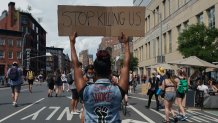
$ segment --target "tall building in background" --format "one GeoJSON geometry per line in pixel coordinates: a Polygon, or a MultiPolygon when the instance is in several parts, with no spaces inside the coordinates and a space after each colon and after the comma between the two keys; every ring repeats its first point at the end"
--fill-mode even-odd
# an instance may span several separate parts
{"type": "MultiPolygon", "coordinates": [[[[112,69],[116,71],[119,71],[121,62],[122,57],[123,59],[124,48],[122,44],[122,43],[119,42],[118,37],[106,37],[102,38],[102,40],[99,46],[98,50],[105,50],[109,51],[109,52],[111,55],[111,57],[113,61],[112,69]]],[[[129,42],[130,51],[132,54],[133,45],[132,41],[129,42]]]]}
{"type": "Polygon", "coordinates": [[[134,0],[134,6],[146,6],[145,14],[145,37],[135,37],[133,41],[134,45],[133,48],[134,55],[139,59],[139,64],[137,72],[140,74],[149,74],[150,69],[145,68],[147,67],[161,62],[165,62],[181,59],[184,57],[177,51],[178,46],[178,42],[177,38],[178,38],[180,32],[181,32],[191,24],[203,23],[209,27],[214,27],[218,28],[218,0],[151,0],[147,5],[147,0],[134,0]],[[161,60],[162,57],[162,61],[161,60]]]}
{"type": "Polygon", "coordinates": [[[51,54],[53,57],[53,61],[54,69],[52,70],[53,72],[57,70],[57,69],[62,70],[64,70],[64,62],[65,60],[63,52],[63,48],[50,47],[46,47],[46,51],[47,53],[51,53],[51,54]]]}
{"type": "Polygon", "coordinates": [[[79,55],[79,60],[82,64],[82,67],[85,68],[88,64],[89,66],[89,57],[88,50],[84,50],[80,52],[79,55]]]}
{"type": "Polygon", "coordinates": [[[91,64],[92,65],[94,60],[93,59],[93,55],[91,54],[88,55],[89,60],[89,64],[91,64]]]}
{"type": "MultiPolygon", "coordinates": [[[[38,73],[42,71],[44,72],[46,68],[46,32],[44,29],[31,14],[31,13],[20,11],[22,10],[16,10],[15,7],[15,3],[11,1],[8,5],[8,11],[3,11],[1,16],[0,17],[0,29],[22,32],[22,48],[23,64],[24,70],[28,67],[32,68],[35,73],[38,73]],[[29,54],[27,54],[26,49],[30,49],[29,54]],[[28,62],[27,55],[30,59],[28,62]]],[[[2,39],[5,40],[11,40],[10,38],[2,39]]],[[[13,41],[11,42],[15,42],[17,41],[13,41]]]]}

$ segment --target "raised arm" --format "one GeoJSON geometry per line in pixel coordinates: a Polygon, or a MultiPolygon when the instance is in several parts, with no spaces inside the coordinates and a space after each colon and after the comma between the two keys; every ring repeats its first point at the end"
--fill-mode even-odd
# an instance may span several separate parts
{"type": "Polygon", "coordinates": [[[73,65],[74,71],[74,80],[77,91],[80,92],[86,84],[85,80],[83,78],[83,73],[81,68],[80,67],[78,59],[76,52],[75,46],[77,34],[75,31],[74,33],[69,36],[70,40],[71,53],[71,57],[73,65]]]}
{"type": "Polygon", "coordinates": [[[124,43],[125,52],[124,55],[123,67],[121,69],[120,79],[118,84],[123,90],[123,91],[127,92],[128,90],[128,88],[129,84],[128,86],[129,76],[129,66],[130,56],[130,52],[128,38],[122,33],[121,37],[119,37],[120,42],[123,43],[124,43]]]}

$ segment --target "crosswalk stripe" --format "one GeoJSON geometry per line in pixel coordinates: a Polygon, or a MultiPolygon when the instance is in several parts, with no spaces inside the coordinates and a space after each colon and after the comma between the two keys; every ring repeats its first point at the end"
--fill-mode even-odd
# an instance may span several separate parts
{"type": "Polygon", "coordinates": [[[209,120],[214,122],[218,122],[218,119],[205,114],[199,113],[201,112],[191,111],[187,111],[193,113],[194,114],[198,114],[198,116],[209,120]]]}
{"type": "Polygon", "coordinates": [[[196,114],[189,111],[186,111],[190,113],[188,114],[191,114],[191,119],[196,119],[200,121],[207,122],[209,121],[207,120],[205,120],[197,116],[196,115],[196,114]]]}
{"type": "Polygon", "coordinates": [[[153,109],[149,109],[152,111],[158,114],[165,119],[165,115],[164,115],[157,111],[153,109]]]}
{"type": "MultiPolygon", "coordinates": [[[[176,110],[173,111],[178,114],[180,113],[176,110]]],[[[186,120],[186,121],[191,122],[193,122],[191,120],[187,119],[186,120]]]]}
{"type": "Polygon", "coordinates": [[[129,105],[129,109],[130,108],[133,110],[147,121],[150,123],[156,123],[148,117],[146,116],[141,112],[131,105],[129,105]]]}
{"type": "Polygon", "coordinates": [[[45,99],[46,98],[42,98],[33,103],[21,109],[6,117],[0,120],[0,123],[4,121],[17,114],[30,107],[36,104],[45,99]]]}

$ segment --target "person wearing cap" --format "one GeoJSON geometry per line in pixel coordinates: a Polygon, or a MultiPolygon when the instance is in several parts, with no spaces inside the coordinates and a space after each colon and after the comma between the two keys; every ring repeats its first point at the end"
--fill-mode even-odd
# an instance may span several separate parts
{"type": "Polygon", "coordinates": [[[21,88],[22,81],[23,81],[22,77],[23,73],[21,69],[21,68],[18,67],[18,63],[17,62],[13,62],[13,63],[11,67],[7,72],[7,77],[9,80],[9,82],[8,82],[10,85],[12,90],[12,94],[13,106],[17,107],[17,102],[21,88]]]}
{"type": "Polygon", "coordinates": [[[158,79],[156,71],[152,71],[152,76],[149,80],[151,88],[150,86],[150,90],[149,88],[147,95],[149,96],[148,104],[147,104],[146,108],[150,108],[150,106],[151,100],[154,94],[155,94],[156,104],[156,110],[159,110],[159,102],[157,93],[156,93],[159,87],[159,77],[158,79]]]}

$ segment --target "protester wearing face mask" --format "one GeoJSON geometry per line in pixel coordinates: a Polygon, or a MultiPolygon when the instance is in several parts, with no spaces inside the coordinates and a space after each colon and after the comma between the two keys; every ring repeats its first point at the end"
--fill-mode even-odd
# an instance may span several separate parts
{"type": "Polygon", "coordinates": [[[94,70],[94,66],[92,65],[88,65],[85,70],[85,74],[84,78],[88,84],[91,84],[95,82],[94,80],[95,78],[94,70]]]}

